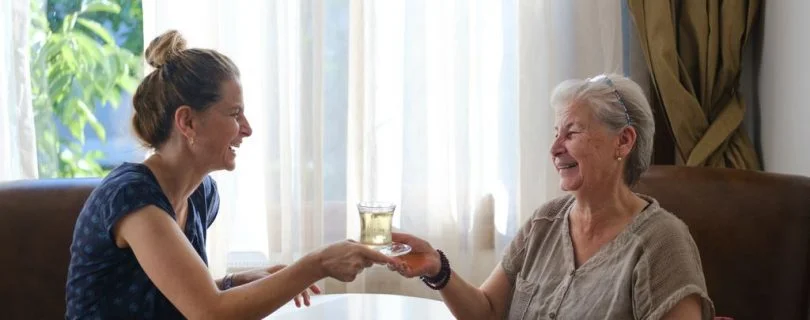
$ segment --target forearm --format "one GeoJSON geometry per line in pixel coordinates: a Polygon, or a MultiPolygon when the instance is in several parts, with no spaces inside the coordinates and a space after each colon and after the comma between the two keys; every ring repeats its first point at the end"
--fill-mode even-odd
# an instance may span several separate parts
{"type": "Polygon", "coordinates": [[[316,282],[324,277],[322,271],[318,269],[317,257],[308,255],[287,267],[269,276],[249,283],[220,292],[219,296],[216,314],[224,318],[261,318],[279,308],[316,282]]]}
{"type": "Polygon", "coordinates": [[[445,287],[440,290],[440,294],[445,303],[456,318],[461,320],[468,319],[496,319],[495,311],[490,300],[482,290],[470,284],[460,277],[454,272],[452,272],[450,279],[445,287]]]}

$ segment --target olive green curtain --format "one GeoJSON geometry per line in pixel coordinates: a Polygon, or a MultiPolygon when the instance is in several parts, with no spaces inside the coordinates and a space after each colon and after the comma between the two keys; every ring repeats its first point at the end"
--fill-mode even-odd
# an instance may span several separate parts
{"type": "Polygon", "coordinates": [[[759,170],[760,165],[752,143],[742,125],[746,106],[737,92],[741,70],[742,52],[760,7],[759,0],[628,0],[628,4],[651,75],[654,91],[662,104],[679,155],[686,165],[696,166],[724,167],[759,170]]]}

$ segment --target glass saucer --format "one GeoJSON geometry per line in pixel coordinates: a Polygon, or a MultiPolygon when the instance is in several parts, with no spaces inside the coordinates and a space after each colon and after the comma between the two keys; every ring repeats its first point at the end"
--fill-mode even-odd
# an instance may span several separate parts
{"type": "Polygon", "coordinates": [[[369,246],[373,249],[387,256],[391,257],[395,257],[403,255],[408,253],[413,249],[409,245],[397,242],[393,242],[389,245],[381,246],[369,246]]]}

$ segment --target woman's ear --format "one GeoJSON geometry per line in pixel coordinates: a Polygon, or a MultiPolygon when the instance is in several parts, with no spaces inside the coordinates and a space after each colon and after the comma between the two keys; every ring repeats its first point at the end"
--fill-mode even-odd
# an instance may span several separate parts
{"type": "Polygon", "coordinates": [[[618,143],[617,147],[620,157],[626,157],[632,150],[637,138],[637,133],[634,127],[630,126],[627,126],[619,132],[618,139],[618,143]]]}
{"type": "Polygon", "coordinates": [[[177,108],[175,112],[175,126],[184,137],[189,141],[193,141],[195,135],[194,120],[195,113],[193,109],[188,106],[184,105],[177,108]]]}

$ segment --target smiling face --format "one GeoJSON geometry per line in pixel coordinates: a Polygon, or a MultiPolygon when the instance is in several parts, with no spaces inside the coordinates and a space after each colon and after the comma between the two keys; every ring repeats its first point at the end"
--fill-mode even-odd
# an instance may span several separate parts
{"type": "Polygon", "coordinates": [[[229,171],[235,169],[235,159],[237,150],[244,139],[252,134],[252,130],[244,113],[241,85],[238,80],[228,80],[223,83],[221,89],[221,99],[203,112],[199,113],[195,116],[197,124],[195,131],[194,143],[191,148],[198,162],[209,171],[225,169],[229,171]]]}
{"type": "Polygon", "coordinates": [[[575,103],[561,109],[557,114],[555,122],[555,136],[550,151],[553,162],[560,176],[560,185],[562,190],[579,193],[600,190],[622,181],[622,161],[617,160],[623,153],[621,134],[611,131],[602,123],[598,119],[590,108],[582,104],[575,103]]]}

